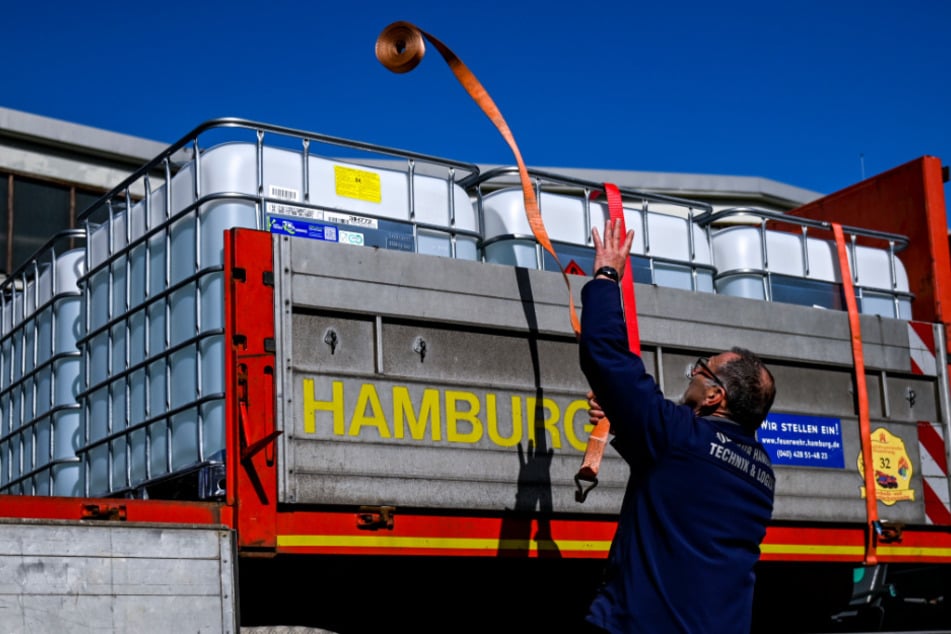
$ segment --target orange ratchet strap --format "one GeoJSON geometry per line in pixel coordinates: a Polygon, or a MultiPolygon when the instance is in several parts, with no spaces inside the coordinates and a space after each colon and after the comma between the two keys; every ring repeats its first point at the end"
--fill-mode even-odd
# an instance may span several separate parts
{"type": "MultiPolygon", "coordinates": [[[[580,503],[584,502],[589,492],[597,485],[600,466],[610,430],[610,421],[604,417],[596,425],[589,436],[581,467],[575,477],[577,487],[576,500],[580,503]],[[589,482],[589,486],[585,488],[582,482],[589,482]]],[[[640,355],[640,343],[633,278],[633,264],[629,260],[627,274],[621,279],[622,295],[630,351],[640,355]]],[[[612,222],[620,220],[621,235],[626,235],[627,231],[623,211],[623,206],[620,192],[614,184],[604,183],[609,209],[609,217],[612,222]]]]}
{"type": "Polygon", "coordinates": [[[483,86],[461,60],[442,42],[409,22],[399,21],[391,24],[382,31],[376,43],[376,57],[385,67],[395,73],[405,73],[415,68],[423,58],[425,51],[425,40],[429,40],[438,50],[458,80],[496,127],[508,144],[514,155],[518,167],[523,193],[526,216],[536,239],[552,257],[558,266],[569,289],[570,318],[575,335],[580,336],[580,324],[570,288],[570,281],[551,243],[540,214],[536,197],[527,170],[513,136],[501,113],[483,86]]]}
{"type": "MultiPolygon", "coordinates": [[[[629,259],[627,270],[628,274],[621,281],[624,309],[630,350],[639,356],[641,351],[637,315],[634,286],[633,262],[629,259]]],[[[622,235],[626,235],[627,231],[624,216],[621,196],[617,186],[606,182],[604,185],[609,205],[610,220],[619,220],[622,235]]]]}
{"type": "MultiPolygon", "coordinates": [[[[576,336],[580,337],[581,329],[568,276],[552,245],[540,214],[536,196],[526,167],[508,124],[486,90],[461,60],[443,43],[432,35],[405,21],[398,21],[387,26],[377,39],[375,50],[376,56],[383,66],[395,73],[405,73],[414,69],[425,55],[425,39],[433,44],[447,63],[457,79],[492,122],[509,145],[517,163],[523,194],[526,216],[536,240],[551,256],[560,269],[568,289],[571,324],[576,336]]],[[[583,474],[596,484],[596,478],[610,425],[606,419],[594,431],[589,439],[584,466],[575,479],[580,489],[576,497],[582,502],[586,493],[582,494],[579,479],[583,474]]],[[[639,352],[639,341],[635,316],[633,285],[633,272],[624,279],[625,306],[628,316],[628,334],[634,350],[639,352]]],[[[612,219],[620,217],[622,230],[626,233],[620,194],[615,185],[605,184],[612,219]]]]}
{"type": "Polygon", "coordinates": [[[880,528],[871,444],[871,438],[867,388],[859,317],[843,231],[841,224],[832,222],[832,227],[835,238],[844,295],[848,312],[853,357],[855,368],[856,391],[859,413],[860,435],[862,446],[862,456],[864,471],[866,507],[868,526],[865,560],[865,565],[875,565],[877,561],[877,546],[876,537],[880,528]]]}

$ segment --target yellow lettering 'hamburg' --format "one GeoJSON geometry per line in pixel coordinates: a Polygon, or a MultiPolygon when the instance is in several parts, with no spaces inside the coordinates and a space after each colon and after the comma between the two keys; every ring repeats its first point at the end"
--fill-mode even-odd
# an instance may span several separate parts
{"type": "Polygon", "coordinates": [[[334,436],[369,437],[388,439],[475,444],[486,441],[500,447],[512,447],[526,440],[539,444],[535,439],[540,430],[546,434],[545,446],[555,449],[570,447],[581,453],[586,449],[587,435],[592,427],[587,421],[587,400],[577,399],[561,405],[554,399],[515,395],[508,396],[509,410],[501,410],[498,394],[487,392],[483,395],[471,391],[426,387],[414,398],[407,386],[394,385],[387,388],[370,383],[360,383],[352,411],[346,411],[344,381],[330,381],[330,399],[319,399],[315,379],[303,379],[303,397],[304,433],[317,434],[319,417],[326,416],[333,422],[328,426],[334,436]],[[389,407],[384,407],[380,389],[389,389],[389,407]],[[579,426],[574,420],[580,416],[584,423],[579,426]],[[507,419],[500,420],[500,413],[507,414],[507,419]]]}

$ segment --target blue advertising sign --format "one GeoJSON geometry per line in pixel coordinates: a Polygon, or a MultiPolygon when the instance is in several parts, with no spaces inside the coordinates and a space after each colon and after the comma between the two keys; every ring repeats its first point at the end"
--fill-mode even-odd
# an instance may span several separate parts
{"type": "Polygon", "coordinates": [[[844,451],[842,439],[842,427],[840,419],[834,418],[787,414],[771,413],[757,432],[757,436],[774,465],[804,466],[839,469],[844,469],[844,451]]]}

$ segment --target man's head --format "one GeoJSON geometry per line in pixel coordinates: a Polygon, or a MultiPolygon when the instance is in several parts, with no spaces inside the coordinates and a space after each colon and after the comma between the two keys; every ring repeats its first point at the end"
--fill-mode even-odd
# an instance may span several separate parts
{"type": "Polygon", "coordinates": [[[692,407],[698,415],[716,415],[728,417],[741,425],[749,431],[755,431],[766,417],[775,399],[775,387],[772,375],[759,358],[748,350],[734,346],[731,350],[709,358],[701,358],[693,366],[689,383],[680,402],[692,407]]]}

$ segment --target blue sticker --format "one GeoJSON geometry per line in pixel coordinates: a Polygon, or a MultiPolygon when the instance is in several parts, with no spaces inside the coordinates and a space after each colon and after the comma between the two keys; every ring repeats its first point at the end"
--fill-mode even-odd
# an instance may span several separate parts
{"type": "Polygon", "coordinates": [[[339,240],[337,227],[332,225],[325,225],[288,218],[272,216],[268,216],[268,228],[271,233],[335,242],[339,240]]]}
{"type": "Polygon", "coordinates": [[[757,432],[757,436],[774,465],[802,466],[839,469],[844,469],[844,452],[841,419],[799,415],[771,413],[757,432]]]}

